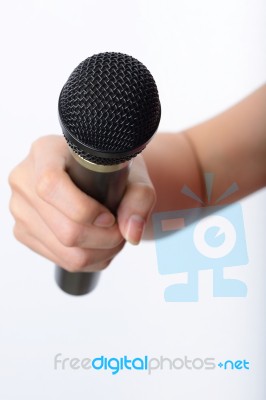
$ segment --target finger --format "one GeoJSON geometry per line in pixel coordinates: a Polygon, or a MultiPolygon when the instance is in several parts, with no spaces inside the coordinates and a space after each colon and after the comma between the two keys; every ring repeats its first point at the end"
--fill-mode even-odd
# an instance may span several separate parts
{"type": "Polygon", "coordinates": [[[130,173],[126,192],[120,204],[118,211],[118,221],[119,227],[124,238],[132,244],[138,244],[141,239],[146,223],[153,208],[156,200],[155,190],[154,189],[150,179],[144,162],[141,155],[134,160],[130,173]]]}
{"type": "Polygon", "coordinates": [[[116,224],[109,228],[102,228],[92,225],[81,224],[73,221],[48,204],[43,204],[39,205],[36,205],[36,209],[42,219],[60,242],[67,247],[76,247],[96,249],[111,249],[119,245],[123,240],[123,238],[117,224],[116,224]]]}
{"type": "MultiPolygon", "coordinates": [[[[43,257],[49,260],[55,264],[65,269],[68,269],[68,264],[62,264],[60,259],[46,247],[40,241],[34,237],[26,233],[20,225],[16,224],[14,228],[14,235],[18,241],[25,245],[33,251],[43,257]]],[[[112,259],[106,260],[97,264],[84,268],[82,272],[94,272],[99,271],[107,267],[110,263],[112,259]]]]}
{"type": "MultiPolygon", "coordinates": [[[[122,249],[124,242],[122,242],[117,246],[110,249],[85,249],[78,247],[66,247],[60,242],[49,228],[43,221],[35,210],[30,207],[23,199],[18,200],[17,196],[13,196],[10,205],[11,212],[16,220],[17,229],[25,235],[40,241],[45,248],[56,257],[57,262],[66,269],[72,272],[83,271],[91,271],[96,270],[105,262],[111,259],[122,249]]],[[[21,233],[19,240],[23,242],[23,237],[21,233]]]]}
{"type": "Polygon", "coordinates": [[[43,138],[34,146],[33,151],[34,164],[36,173],[36,193],[38,197],[55,208],[73,221],[80,223],[94,224],[98,226],[111,227],[115,222],[115,218],[108,209],[95,200],[84,193],[75,185],[67,173],[66,170],[70,154],[66,144],[63,138],[55,136],[52,142],[50,137],[43,138]]]}
{"type": "MultiPolygon", "coordinates": [[[[119,245],[124,240],[116,223],[112,227],[103,229],[93,225],[79,224],[70,219],[53,207],[39,199],[25,199],[20,193],[16,193],[11,202],[11,212],[16,215],[17,220],[23,218],[24,220],[31,210],[35,209],[44,223],[46,224],[56,237],[65,247],[77,247],[95,249],[111,249],[119,245]]],[[[37,229],[36,218],[34,220],[31,215],[28,215],[27,219],[28,223],[33,225],[32,229],[37,229]]]]}
{"type": "MultiPolygon", "coordinates": [[[[123,239],[117,226],[113,224],[114,218],[111,213],[111,223],[104,217],[98,216],[97,222],[92,225],[84,223],[85,226],[77,223],[36,195],[34,184],[35,179],[34,176],[35,172],[32,163],[32,157],[28,157],[10,173],[9,182],[14,192],[20,193],[24,197],[32,204],[32,208],[36,209],[41,217],[54,233],[57,237],[64,245],[71,246],[77,245],[82,247],[103,248],[110,248],[119,244],[123,239]],[[104,233],[99,227],[109,226],[110,223],[112,228],[104,233]]],[[[57,144],[55,147],[58,151],[59,159],[55,158],[61,169],[65,163],[60,145],[62,145],[61,140],[59,144],[56,137],[52,139],[57,144]],[[60,161],[60,156],[62,160],[60,161]]],[[[34,147],[44,147],[42,143],[38,143],[47,140],[43,138],[36,142],[34,147]]],[[[89,215],[91,211],[87,202],[86,214],[89,215]]],[[[80,192],[74,185],[74,189],[80,192]]],[[[87,217],[85,222],[90,219],[87,217]]],[[[86,196],[86,200],[90,197],[86,196]]]]}

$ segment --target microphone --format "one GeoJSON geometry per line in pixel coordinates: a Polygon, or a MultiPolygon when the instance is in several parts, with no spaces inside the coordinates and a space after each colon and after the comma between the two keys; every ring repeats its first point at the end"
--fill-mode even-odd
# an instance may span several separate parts
{"type": "MultiPolygon", "coordinates": [[[[72,73],[63,87],[59,97],[59,119],[63,133],[68,144],[72,155],[71,162],[68,172],[74,183],[83,191],[104,205],[115,214],[126,187],[131,159],[141,152],[152,137],[158,127],[161,114],[161,108],[156,84],[151,74],[143,64],[129,55],[111,52],[107,52],[94,55],[81,62],[72,73]]],[[[100,272],[69,272],[56,265],[55,279],[58,285],[65,292],[74,295],[82,295],[90,292],[96,287],[100,272]]]]}

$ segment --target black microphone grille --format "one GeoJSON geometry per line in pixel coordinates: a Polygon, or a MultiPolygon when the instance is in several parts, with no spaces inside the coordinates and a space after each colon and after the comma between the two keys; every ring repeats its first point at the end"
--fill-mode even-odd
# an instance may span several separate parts
{"type": "Polygon", "coordinates": [[[160,121],[161,110],[158,92],[155,82],[151,74],[143,64],[131,56],[119,53],[108,52],[94,55],[81,62],[69,77],[61,92],[59,100],[59,115],[64,134],[71,148],[85,159],[95,163],[104,165],[121,163],[133,157],[143,150],[145,146],[157,129],[160,121]]]}

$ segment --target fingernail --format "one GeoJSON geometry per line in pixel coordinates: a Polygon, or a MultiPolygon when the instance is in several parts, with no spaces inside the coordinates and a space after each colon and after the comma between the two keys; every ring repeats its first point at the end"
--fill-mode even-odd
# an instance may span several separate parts
{"type": "Polygon", "coordinates": [[[140,242],[144,229],[145,225],[145,221],[141,216],[137,215],[132,215],[129,219],[127,226],[126,236],[126,240],[131,243],[131,244],[136,245],[140,242]]]}
{"type": "Polygon", "coordinates": [[[102,227],[110,227],[114,225],[115,221],[115,217],[111,214],[106,212],[101,214],[95,219],[94,224],[95,226],[102,227]]]}

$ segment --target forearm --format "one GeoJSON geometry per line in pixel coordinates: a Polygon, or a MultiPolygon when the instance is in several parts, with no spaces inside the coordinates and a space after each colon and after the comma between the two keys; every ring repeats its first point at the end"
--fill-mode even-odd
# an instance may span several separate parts
{"type": "Polygon", "coordinates": [[[245,196],[263,187],[266,183],[266,86],[264,85],[245,99],[227,111],[209,121],[187,131],[187,135],[195,149],[202,169],[204,171],[215,173],[214,197],[216,198],[234,182],[238,183],[239,189],[230,200],[231,201],[245,196]]]}
{"type": "Polygon", "coordinates": [[[204,197],[204,185],[201,170],[192,148],[184,132],[176,134],[158,134],[147,147],[143,153],[148,170],[155,189],[157,199],[154,211],[163,211],[194,207],[196,202],[183,195],[181,191],[184,185],[186,185],[201,198],[204,197]]]}
{"type": "Polygon", "coordinates": [[[210,120],[179,134],[158,134],[144,152],[144,157],[157,194],[156,211],[171,210],[171,209],[195,207],[195,201],[188,198],[181,193],[182,186],[186,185],[201,198],[205,198],[204,177],[204,172],[210,172],[215,174],[212,199],[216,200],[233,182],[237,183],[239,190],[224,202],[237,200],[262,187],[266,184],[266,87],[265,85],[235,106],[218,116],[210,120]]]}

